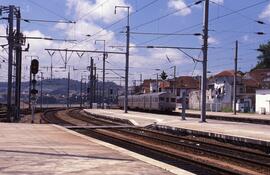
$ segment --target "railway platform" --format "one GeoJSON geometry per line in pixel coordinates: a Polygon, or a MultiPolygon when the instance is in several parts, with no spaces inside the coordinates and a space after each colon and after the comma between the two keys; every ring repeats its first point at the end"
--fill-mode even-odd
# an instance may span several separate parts
{"type": "Polygon", "coordinates": [[[270,135],[269,133],[270,129],[270,125],[265,125],[246,123],[215,120],[208,119],[206,123],[200,123],[198,118],[187,118],[187,120],[181,120],[181,116],[176,116],[160,114],[145,113],[141,112],[129,111],[128,113],[124,113],[123,110],[97,109],[85,109],[84,111],[88,114],[98,116],[102,116],[114,118],[118,118],[125,119],[131,122],[135,125],[140,126],[146,126],[153,125],[163,130],[170,130],[195,134],[197,135],[208,136],[215,138],[219,138],[234,141],[239,141],[244,142],[248,144],[253,144],[270,147],[270,135]]]}
{"type": "Polygon", "coordinates": [[[96,175],[116,174],[114,175],[143,174],[155,175],[158,174],[192,174],[186,171],[137,154],[110,144],[87,137],[59,126],[46,124],[39,125],[37,124],[26,124],[22,123],[18,124],[10,123],[0,123],[0,174],[14,174],[40,174],[38,175],[47,174],[65,174],[69,175],[74,174],[87,175],[91,174],[96,175]]]}
{"type": "MultiPolygon", "coordinates": [[[[207,111],[206,114],[208,119],[219,120],[229,121],[236,122],[253,123],[257,124],[270,125],[270,116],[269,114],[263,115],[255,113],[238,113],[235,115],[231,112],[219,112],[207,111]]],[[[200,118],[200,111],[196,110],[186,110],[186,116],[189,117],[196,118],[200,118]]],[[[175,113],[177,113],[179,116],[181,112],[181,110],[177,109],[175,113]]]]}
{"type": "MultiPolygon", "coordinates": [[[[235,116],[232,112],[219,112],[207,111],[206,114],[208,116],[221,116],[226,117],[243,118],[257,119],[264,120],[269,120],[270,122],[270,114],[265,114],[265,115],[254,113],[239,113],[237,112],[235,116]]],[[[186,113],[189,114],[200,115],[200,111],[198,110],[186,110],[186,113]]],[[[178,112],[181,112],[181,110],[178,110],[178,112]]]]}

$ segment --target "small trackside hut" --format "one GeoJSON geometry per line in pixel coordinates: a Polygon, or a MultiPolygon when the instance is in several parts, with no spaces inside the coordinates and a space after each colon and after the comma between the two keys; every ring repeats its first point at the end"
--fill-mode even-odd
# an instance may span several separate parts
{"type": "MultiPolygon", "coordinates": [[[[138,110],[157,111],[171,111],[175,110],[176,106],[176,97],[174,94],[166,92],[158,92],[160,93],[155,93],[136,95],[129,95],[128,98],[128,107],[129,109],[138,110]]],[[[118,104],[120,108],[123,108],[124,104],[124,96],[120,96],[118,99],[118,104]]]]}

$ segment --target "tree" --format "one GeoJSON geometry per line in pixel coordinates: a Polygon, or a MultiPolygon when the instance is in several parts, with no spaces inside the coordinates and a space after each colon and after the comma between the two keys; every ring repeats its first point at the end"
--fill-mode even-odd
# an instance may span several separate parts
{"type": "Polygon", "coordinates": [[[163,70],[161,74],[160,75],[160,76],[163,81],[167,79],[168,76],[164,70],[163,70]]]}
{"type": "Polygon", "coordinates": [[[163,82],[163,89],[164,87],[164,82],[167,78],[168,76],[164,70],[163,70],[161,74],[160,75],[160,76],[163,81],[162,84],[163,82]]]}
{"type": "Polygon", "coordinates": [[[269,40],[267,44],[261,44],[257,50],[261,53],[260,54],[257,58],[258,60],[257,64],[254,69],[259,69],[270,68],[270,42],[269,40]]]}

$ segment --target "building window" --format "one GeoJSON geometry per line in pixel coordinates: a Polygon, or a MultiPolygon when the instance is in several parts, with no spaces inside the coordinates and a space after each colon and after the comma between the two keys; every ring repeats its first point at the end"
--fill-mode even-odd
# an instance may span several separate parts
{"type": "Polygon", "coordinates": [[[240,88],[240,93],[243,93],[243,88],[240,88]]]}
{"type": "Polygon", "coordinates": [[[180,89],[177,89],[177,96],[180,96],[180,89]]]}

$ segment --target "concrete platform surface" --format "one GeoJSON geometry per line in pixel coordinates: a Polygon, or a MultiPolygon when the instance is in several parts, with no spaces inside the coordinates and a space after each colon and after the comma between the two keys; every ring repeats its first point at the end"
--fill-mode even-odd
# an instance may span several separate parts
{"type": "Polygon", "coordinates": [[[199,119],[193,118],[189,118],[183,121],[180,116],[163,115],[147,113],[130,111],[128,113],[124,113],[123,110],[97,109],[85,109],[85,113],[108,116],[130,120],[134,125],[142,126],[146,126],[154,123],[155,122],[161,125],[165,125],[173,127],[186,129],[210,133],[214,133],[218,134],[244,138],[256,140],[260,141],[269,142],[270,146],[270,125],[264,125],[244,123],[230,122],[226,121],[214,120],[207,120],[207,123],[199,123],[199,119]]]}
{"type": "MultiPolygon", "coordinates": [[[[245,118],[256,119],[266,120],[270,120],[270,115],[268,114],[264,115],[255,113],[238,113],[235,115],[231,112],[216,112],[208,111],[207,110],[206,115],[214,116],[231,117],[245,118]]],[[[200,115],[200,111],[192,110],[186,110],[186,113],[189,114],[195,114],[200,115]]],[[[181,112],[181,110],[177,110],[177,112],[181,112]]]]}
{"type": "Polygon", "coordinates": [[[55,125],[21,124],[14,124],[0,123],[0,175],[20,175],[24,174],[31,175],[50,175],[54,174],[77,175],[108,175],[123,175],[146,174],[150,175],[165,174],[191,174],[191,173],[137,154],[110,144],[91,138],[82,135],[55,125]]]}

